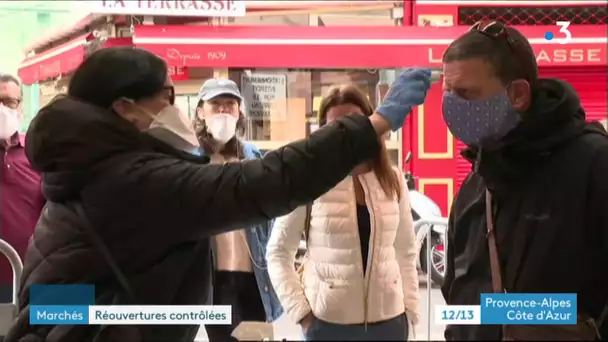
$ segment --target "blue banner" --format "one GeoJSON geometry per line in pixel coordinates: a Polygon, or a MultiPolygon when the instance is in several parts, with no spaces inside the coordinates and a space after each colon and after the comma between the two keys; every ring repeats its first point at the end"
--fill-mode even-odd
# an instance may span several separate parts
{"type": "Polygon", "coordinates": [[[504,325],[526,325],[530,324],[539,325],[557,325],[576,324],[577,320],[577,299],[576,294],[560,294],[554,293],[542,294],[489,293],[485,294],[481,294],[480,306],[481,324],[504,325]]]}
{"type": "Polygon", "coordinates": [[[31,325],[85,325],[89,324],[89,306],[42,306],[32,305],[30,308],[29,320],[31,325]]]}
{"type": "Polygon", "coordinates": [[[30,305],[34,306],[45,305],[60,306],[65,305],[69,306],[80,305],[86,306],[95,304],[95,290],[94,285],[84,285],[74,284],[58,285],[32,284],[29,289],[30,297],[30,305]]]}

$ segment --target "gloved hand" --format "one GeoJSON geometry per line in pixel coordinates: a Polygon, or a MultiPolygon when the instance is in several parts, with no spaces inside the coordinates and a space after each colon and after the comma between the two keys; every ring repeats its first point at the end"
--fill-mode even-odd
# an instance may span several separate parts
{"type": "Polygon", "coordinates": [[[400,74],[393,83],[381,104],[377,107],[376,112],[384,117],[390,124],[392,130],[396,131],[404,125],[405,119],[413,107],[423,104],[428,90],[431,84],[431,69],[421,68],[410,68],[400,74]]]}

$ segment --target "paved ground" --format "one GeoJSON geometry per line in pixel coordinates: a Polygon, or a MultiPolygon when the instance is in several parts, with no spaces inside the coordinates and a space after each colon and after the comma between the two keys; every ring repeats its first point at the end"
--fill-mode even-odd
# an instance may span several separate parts
{"type": "MultiPolygon", "coordinates": [[[[421,320],[416,327],[415,338],[412,335],[412,339],[423,341],[431,340],[434,341],[440,341],[444,340],[443,334],[444,326],[439,326],[434,324],[432,316],[430,317],[431,323],[431,328],[430,339],[428,339],[427,328],[428,319],[427,298],[427,291],[425,279],[421,278],[420,287],[421,296],[420,309],[420,314],[421,320]]],[[[292,323],[284,316],[274,323],[275,333],[275,340],[279,340],[284,338],[291,341],[301,340],[301,331],[298,325],[292,323]]],[[[431,306],[444,304],[443,298],[438,288],[431,288],[431,306]]],[[[207,341],[207,337],[204,329],[200,329],[197,338],[197,342],[207,341]]]]}

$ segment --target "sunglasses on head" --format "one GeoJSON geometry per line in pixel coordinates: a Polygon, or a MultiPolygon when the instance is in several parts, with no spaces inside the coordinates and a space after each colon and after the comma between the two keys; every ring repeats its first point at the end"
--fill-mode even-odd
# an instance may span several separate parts
{"type": "Polygon", "coordinates": [[[498,21],[481,20],[474,24],[468,31],[475,31],[488,37],[495,40],[502,40],[506,41],[515,57],[519,60],[520,66],[522,69],[526,65],[524,55],[521,48],[521,44],[514,40],[510,35],[506,25],[498,21]]]}

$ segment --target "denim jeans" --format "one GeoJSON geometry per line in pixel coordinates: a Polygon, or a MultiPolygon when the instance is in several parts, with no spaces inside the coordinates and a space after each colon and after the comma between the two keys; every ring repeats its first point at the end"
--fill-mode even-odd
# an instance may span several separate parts
{"type": "Polygon", "coordinates": [[[346,325],[342,324],[336,324],[323,321],[314,317],[304,335],[306,341],[406,341],[408,337],[408,323],[406,315],[402,314],[394,318],[384,321],[375,323],[361,324],[346,325]]]}

